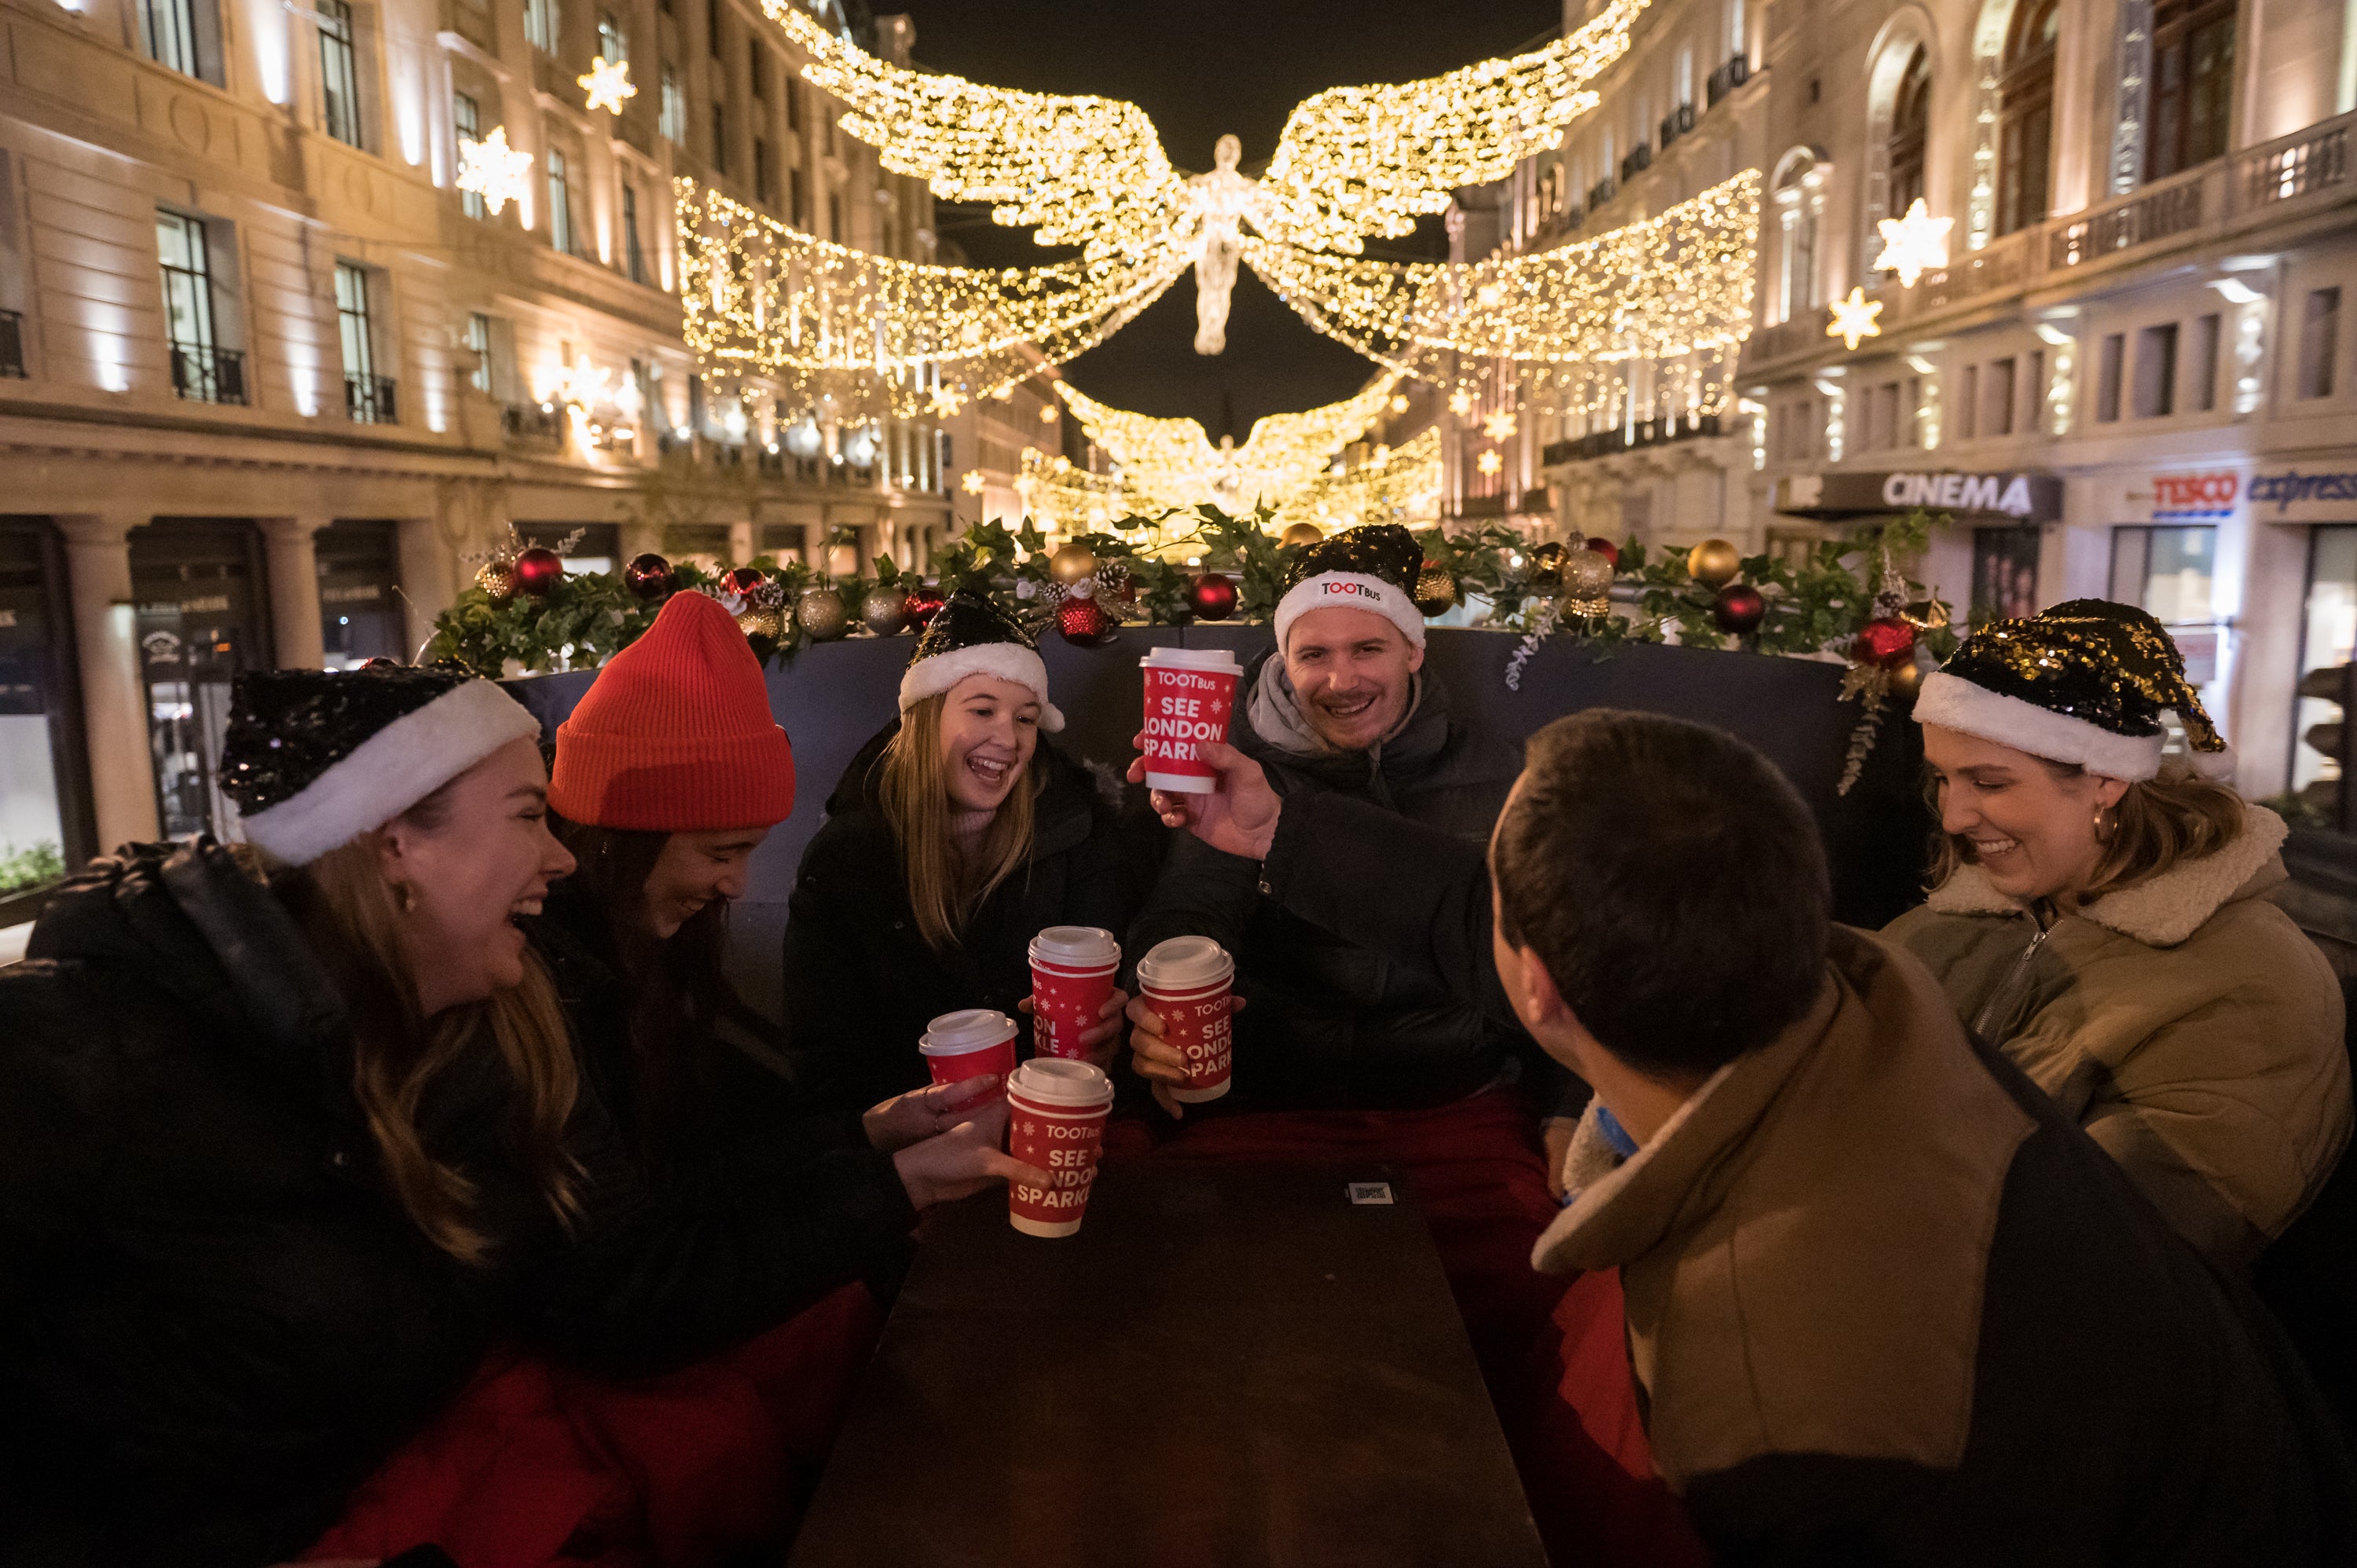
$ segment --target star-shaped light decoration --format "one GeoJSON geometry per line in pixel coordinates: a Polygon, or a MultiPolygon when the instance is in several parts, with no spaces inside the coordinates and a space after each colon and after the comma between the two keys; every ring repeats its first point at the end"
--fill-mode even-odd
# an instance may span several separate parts
{"type": "Polygon", "coordinates": [[[579,85],[587,91],[586,109],[592,112],[604,109],[618,116],[622,113],[624,102],[636,95],[638,90],[630,81],[627,60],[608,61],[601,56],[594,58],[590,72],[576,79],[579,85]]]}
{"type": "Polygon", "coordinates": [[[1843,338],[1846,349],[1854,351],[1862,338],[1881,335],[1876,318],[1883,309],[1883,302],[1865,300],[1862,286],[1854,286],[1847,299],[1835,302],[1830,307],[1832,318],[1826,328],[1826,336],[1843,338]]]}
{"type": "Polygon", "coordinates": [[[496,216],[511,201],[520,202],[527,192],[533,155],[510,146],[503,125],[494,127],[487,137],[479,141],[459,138],[460,168],[455,184],[459,190],[480,196],[490,214],[496,216]]]}
{"type": "Polygon", "coordinates": [[[1511,410],[1500,410],[1485,417],[1482,427],[1485,437],[1493,441],[1501,441],[1516,435],[1518,422],[1516,413],[1511,410]]]}
{"type": "Polygon", "coordinates": [[[1901,219],[1878,220],[1878,226],[1885,246],[1874,263],[1878,270],[1895,271],[1902,288],[1913,288],[1923,272],[1945,267],[1949,260],[1949,233],[1954,220],[1931,218],[1924,199],[1917,198],[1901,219]]]}
{"type": "Polygon", "coordinates": [[[1057,423],[1060,416],[1058,406],[1052,403],[1042,407],[1039,411],[1039,417],[1041,424],[1049,424],[1057,423]]]}
{"type": "Polygon", "coordinates": [[[1484,449],[1476,460],[1476,467],[1483,476],[1494,476],[1501,470],[1503,464],[1500,455],[1495,449],[1484,449]]]}
{"type": "Polygon", "coordinates": [[[961,486],[964,492],[971,495],[980,495],[985,489],[986,482],[984,475],[980,470],[969,469],[962,476],[961,486]]]}
{"type": "Polygon", "coordinates": [[[1390,399],[1389,407],[1391,413],[1395,415],[1405,415],[1409,412],[1411,405],[1410,401],[1405,394],[1396,393],[1390,399]]]}
{"type": "Polygon", "coordinates": [[[928,412],[933,415],[945,418],[956,415],[968,401],[965,394],[950,385],[933,388],[928,398],[928,412]]]}
{"type": "Polygon", "coordinates": [[[1469,413],[1475,405],[1476,398],[1470,391],[1460,388],[1450,394],[1448,404],[1452,413],[1460,418],[1469,413]]]}

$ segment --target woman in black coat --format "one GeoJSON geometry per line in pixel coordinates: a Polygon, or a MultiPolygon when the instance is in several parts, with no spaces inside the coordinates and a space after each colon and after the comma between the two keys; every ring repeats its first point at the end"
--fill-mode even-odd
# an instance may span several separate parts
{"type": "MultiPolygon", "coordinates": [[[[920,642],[900,687],[901,719],[875,736],[851,763],[828,803],[828,817],[805,851],[791,901],[783,973],[791,1054],[823,1101],[845,1112],[927,1081],[918,1041],[932,1018],[962,1009],[1028,1010],[1028,942],[1045,927],[1070,924],[1124,933],[1155,883],[1164,834],[1141,797],[1109,772],[1098,776],[1043,741],[1039,731],[1060,729],[1063,717],[1048,699],[1045,667],[1022,629],[979,595],[958,594],[936,616],[920,642]]],[[[1126,997],[1117,991],[1087,1042],[1110,1057],[1126,997]]]]}
{"type": "Polygon", "coordinates": [[[0,972],[0,1562],[254,1566],[296,1554],[335,1519],[350,1488],[461,1386],[490,1344],[516,1338],[613,1368],[682,1360],[778,1320],[804,1279],[775,1265],[810,1254],[813,1212],[857,1246],[901,1233],[914,1208],[873,1180],[873,1155],[852,1151],[796,1173],[809,1205],[729,1208],[641,1182],[573,1057],[554,989],[518,926],[573,861],[547,832],[537,721],[493,685],[436,671],[391,669],[249,675],[235,693],[223,774],[259,858],[199,840],[131,848],[96,863],[43,909],[25,962],[0,972]]]}

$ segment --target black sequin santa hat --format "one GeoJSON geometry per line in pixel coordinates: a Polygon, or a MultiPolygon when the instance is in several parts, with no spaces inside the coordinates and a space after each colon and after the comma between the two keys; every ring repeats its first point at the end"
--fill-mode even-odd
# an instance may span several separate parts
{"type": "Polygon", "coordinates": [[[1046,668],[1032,638],[1020,622],[972,584],[963,584],[947,598],[921,633],[900,682],[899,706],[903,714],[924,699],[947,693],[970,674],[987,674],[1030,688],[1040,704],[1039,726],[1049,733],[1062,730],[1065,717],[1049,700],[1046,668]]]}
{"type": "Polygon", "coordinates": [[[452,670],[383,665],[342,671],[296,670],[252,672],[236,677],[221,768],[222,789],[239,808],[247,839],[277,861],[300,866],[398,816],[497,749],[516,739],[539,739],[540,721],[495,683],[452,670]]]}
{"type": "Polygon", "coordinates": [[[1274,618],[1277,646],[1283,649],[1290,624],[1300,615],[1318,608],[1344,607],[1369,611],[1391,620],[1415,647],[1426,642],[1424,617],[1415,605],[1415,585],[1422,564],[1423,552],[1409,531],[1398,524],[1369,524],[1349,528],[1301,552],[1287,575],[1287,589],[1280,600],[1274,618]]]}
{"type": "Polygon", "coordinates": [[[1967,639],[1939,671],[1925,677],[1913,714],[1919,722],[1961,731],[2097,775],[2129,781],[2150,779],[2158,770],[2165,742],[2160,713],[2173,709],[2187,736],[2195,769],[2213,779],[2232,773],[2235,759],[2187,680],[2182,655],[2157,618],[2135,607],[2096,599],[2078,599],[2057,605],[2033,617],[1989,622],[1967,639]]]}

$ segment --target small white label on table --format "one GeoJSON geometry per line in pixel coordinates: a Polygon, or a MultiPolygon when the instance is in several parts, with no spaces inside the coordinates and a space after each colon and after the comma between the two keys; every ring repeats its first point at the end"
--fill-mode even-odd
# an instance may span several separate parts
{"type": "Polygon", "coordinates": [[[1350,1202],[1353,1205],[1392,1205],[1394,1201],[1391,1185],[1386,1182],[1352,1182],[1346,1184],[1350,1202]]]}

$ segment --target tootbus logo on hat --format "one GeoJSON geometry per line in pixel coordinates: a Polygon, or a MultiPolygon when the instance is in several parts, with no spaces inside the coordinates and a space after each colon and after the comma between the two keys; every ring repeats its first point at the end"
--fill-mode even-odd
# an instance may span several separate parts
{"type": "Polygon", "coordinates": [[[1381,588],[1372,583],[1345,578],[1330,578],[1315,582],[1312,585],[1318,597],[1340,596],[1362,598],[1375,605],[1387,603],[1386,596],[1381,588]]]}

